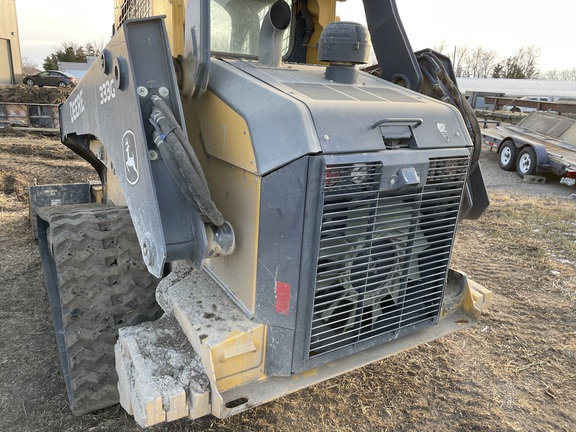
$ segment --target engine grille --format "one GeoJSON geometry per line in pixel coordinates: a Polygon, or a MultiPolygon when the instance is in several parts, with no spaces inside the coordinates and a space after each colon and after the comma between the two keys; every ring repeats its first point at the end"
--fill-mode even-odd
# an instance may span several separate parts
{"type": "Polygon", "coordinates": [[[400,192],[383,191],[380,186],[382,167],[381,163],[345,164],[327,166],[324,178],[324,197],[310,339],[308,354],[309,359],[361,344],[361,348],[394,339],[417,328],[433,325],[438,317],[468,164],[469,157],[430,158],[428,174],[424,186],[400,192]]]}

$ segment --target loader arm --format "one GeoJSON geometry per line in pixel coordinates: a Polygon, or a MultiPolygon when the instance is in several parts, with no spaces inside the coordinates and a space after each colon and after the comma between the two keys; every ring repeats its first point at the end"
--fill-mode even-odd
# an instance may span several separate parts
{"type": "Polygon", "coordinates": [[[63,143],[95,166],[104,186],[104,201],[116,205],[127,205],[132,216],[146,265],[151,273],[160,278],[167,262],[190,258],[199,268],[208,251],[208,245],[211,240],[206,234],[205,223],[211,224],[212,237],[226,237],[224,249],[230,249],[234,237],[229,226],[221,228],[223,221],[208,197],[199,202],[194,199],[193,192],[207,187],[200,166],[187,156],[193,152],[186,139],[187,135],[172,58],[162,18],[126,23],[115,35],[103,52],[100,59],[89,71],[67,101],[60,107],[61,123],[61,136],[63,143]],[[113,180],[119,183],[121,192],[113,190],[113,180]]]}
{"type": "Polygon", "coordinates": [[[363,0],[367,23],[371,36],[375,53],[381,73],[381,78],[416,91],[420,91],[423,79],[421,71],[400,19],[395,0],[363,0]]]}

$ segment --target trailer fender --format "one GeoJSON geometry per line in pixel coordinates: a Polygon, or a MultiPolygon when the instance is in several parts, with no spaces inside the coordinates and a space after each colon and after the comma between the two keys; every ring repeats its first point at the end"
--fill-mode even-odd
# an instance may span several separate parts
{"type": "Polygon", "coordinates": [[[548,153],[545,146],[540,144],[532,143],[524,145],[520,148],[520,152],[526,148],[530,147],[534,150],[536,157],[536,173],[545,172],[549,166],[549,162],[550,164],[548,153]]]}
{"type": "Polygon", "coordinates": [[[497,144],[497,152],[500,153],[502,146],[506,143],[512,143],[520,152],[521,147],[525,144],[520,142],[519,142],[510,137],[506,137],[502,139],[497,144]]]}

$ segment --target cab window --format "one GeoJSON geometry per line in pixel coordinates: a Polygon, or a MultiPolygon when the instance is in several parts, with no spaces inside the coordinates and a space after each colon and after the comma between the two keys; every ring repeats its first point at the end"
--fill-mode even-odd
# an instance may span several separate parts
{"type": "MultiPolygon", "coordinates": [[[[258,52],[260,29],[265,16],[275,0],[211,0],[211,48],[212,52],[244,56],[257,56],[258,52]]],[[[283,48],[283,54],[287,53],[289,48],[290,32],[286,31],[284,35],[283,48]]],[[[291,1],[286,2],[292,7],[291,1]]]]}

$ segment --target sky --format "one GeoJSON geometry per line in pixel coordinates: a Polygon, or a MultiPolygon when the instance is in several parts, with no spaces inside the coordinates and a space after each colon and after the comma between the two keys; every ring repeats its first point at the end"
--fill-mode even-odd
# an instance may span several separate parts
{"type": "MultiPolygon", "coordinates": [[[[451,53],[455,47],[466,46],[471,49],[478,47],[494,51],[503,58],[513,55],[517,49],[532,45],[540,48],[539,67],[541,71],[571,69],[576,68],[576,51],[574,47],[574,2],[567,0],[549,0],[543,2],[500,0],[396,0],[398,9],[413,50],[437,47],[443,43],[451,53]]],[[[90,41],[108,41],[111,36],[114,17],[114,0],[97,0],[92,2],[73,0],[16,0],[22,56],[35,63],[41,68],[44,58],[59,49],[63,42],[74,42],[83,45],[90,41]]],[[[349,0],[338,4],[337,12],[343,20],[351,20],[366,23],[361,0],[349,0]]]]}
{"type": "MultiPolygon", "coordinates": [[[[438,47],[444,42],[449,52],[453,52],[455,46],[466,46],[471,49],[478,47],[497,52],[498,57],[506,58],[513,55],[519,48],[533,45],[540,48],[539,67],[541,71],[571,69],[576,69],[576,51],[574,47],[574,33],[576,4],[569,0],[523,1],[501,0],[395,0],[408,38],[414,51],[426,48],[438,47]]],[[[337,11],[340,17],[365,23],[361,0],[348,0],[338,5],[337,11]]]]}
{"type": "Polygon", "coordinates": [[[73,42],[84,46],[87,42],[103,40],[105,45],[111,37],[114,19],[114,0],[99,0],[93,1],[79,0],[15,0],[16,5],[22,57],[37,64],[38,69],[42,69],[42,65],[45,58],[59,49],[64,42],[73,42]]]}

